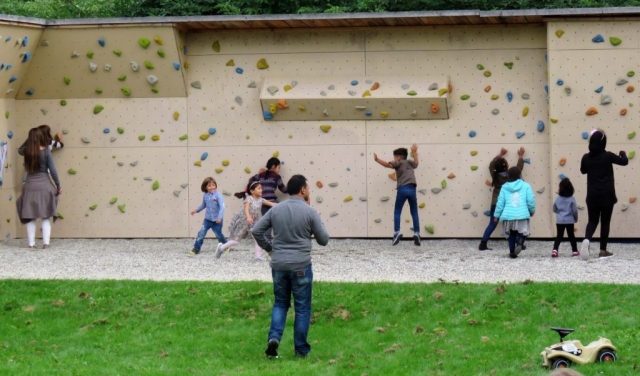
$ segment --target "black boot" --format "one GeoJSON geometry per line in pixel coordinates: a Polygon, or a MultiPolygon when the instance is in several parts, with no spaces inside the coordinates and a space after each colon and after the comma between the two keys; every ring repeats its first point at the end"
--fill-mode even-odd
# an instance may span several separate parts
{"type": "Polygon", "coordinates": [[[492,250],[492,249],[488,247],[486,242],[482,242],[481,240],[478,250],[479,248],[479,251],[492,250]]]}

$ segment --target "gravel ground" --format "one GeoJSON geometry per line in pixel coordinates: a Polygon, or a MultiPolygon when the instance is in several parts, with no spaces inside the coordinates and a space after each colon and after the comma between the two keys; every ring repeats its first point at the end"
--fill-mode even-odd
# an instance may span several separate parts
{"type": "MultiPolygon", "coordinates": [[[[490,241],[493,251],[477,251],[478,240],[425,240],[420,248],[406,240],[393,248],[388,240],[332,239],[327,247],[313,246],[314,277],[315,281],[356,282],[423,282],[454,281],[475,283],[516,282],[527,280],[557,282],[590,282],[639,284],[640,280],[640,258],[637,253],[640,244],[612,244],[609,248],[616,256],[605,260],[593,259],[586,261],[570,257],[570,246],[566,242],[561,246],[560,258],[550,259],[551,241],[527,241],[527,249],[515,260],[508,258],[506,241],[490,241]]],[[[270,269],[267,263],[252,260],[253,244],[246,240],[219,260],[214,258],[215,240],[206,240],[201,254],[193,258],[187,256],[192,244],[192,239],[53,239],[49,250],[28,250],[24,238],[0,242],[0,279],[92,279],[241,281],[252,280],[271,281],[270,269]]]]}

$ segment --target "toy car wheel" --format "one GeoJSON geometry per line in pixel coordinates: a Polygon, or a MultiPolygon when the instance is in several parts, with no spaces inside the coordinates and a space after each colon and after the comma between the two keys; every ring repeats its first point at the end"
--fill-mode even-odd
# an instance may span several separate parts
{"type": "Polygon", "coordinates": [[[564,368],[568,368],[572,365],[571,361],[565,358],[559,357],[561,358],[556,358],[553,363],[551,368],[553,369],[564,368]]]}
{"type": "Polygon", "coordinates": [[[597,357],[598,362],[613,362],[617,360],[617,357],[615,351],[610,349],[602,349],[598,354],[598,359],[597,357]]]}

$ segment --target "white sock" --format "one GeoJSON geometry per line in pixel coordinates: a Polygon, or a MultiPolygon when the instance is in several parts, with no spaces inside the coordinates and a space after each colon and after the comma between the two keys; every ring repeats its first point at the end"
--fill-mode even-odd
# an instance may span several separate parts
{"type": "Polygon", "coordinates": [[[261,247],[254,241],[254,245],[255,255],[256,258],[263,257],[263,251],[261,247]]]}
{"type": "Polygon", "coordinates": [[[28,246],[35,246],[35,242],[36,224],[36,220],[32,220],[26,224],[28,240],[28,246]]]}
{"type": "Polygon", "coordinates": [[[238,244],[239,244],[238,240],[230,239],[232,240],[229,240],[225,243],[222,245],[221,249],[224,250],[228,249],[229,248],[238,244]]]}
{"type": "Polygon", "coordinates": [[[44,245],[48,245],[50,243],[51,229],[51,223],[50,219],[46,218],[47,219],[42,219],[42,233],[43,241],[44,245]]]}

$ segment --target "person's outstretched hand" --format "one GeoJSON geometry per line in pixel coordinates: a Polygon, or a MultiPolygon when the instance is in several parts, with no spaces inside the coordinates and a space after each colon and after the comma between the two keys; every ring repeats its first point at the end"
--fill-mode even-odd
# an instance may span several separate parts
{"type": "Polygon", "coordinates": [[[508,150],[504,148],[501,148],[500,155],[501,157],[507,154],[508,150]]]}
{"type": "Polygon", "coordinates": [[[520,147],[518,151],[518,155],[521,159],[524,156],[525,150],[522,146],[521,149],[520,147]]]}
{"type": "Polygon", "coordinates": [[[626,157],[626,152],[623,150],[622,149],[619,153],[619,156],[622,157],[626,157]]]}
{"type": "Polygon", "coordinates": [[[377,161],[378,159],[377,153],[373,153],[374,159],[374,161],[377,161]]]}
{"type": "Polygon", "coordinates": [[[418,148],[417,143],[416,145],[415,143],[411,145],[411,150],[414,154],[416,152],[418,148]]]}

